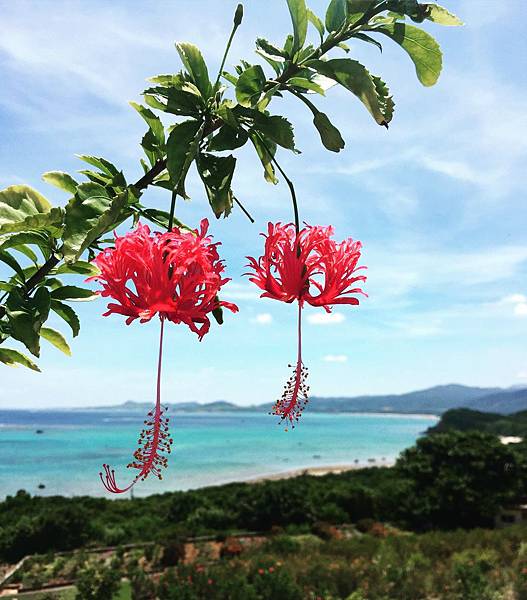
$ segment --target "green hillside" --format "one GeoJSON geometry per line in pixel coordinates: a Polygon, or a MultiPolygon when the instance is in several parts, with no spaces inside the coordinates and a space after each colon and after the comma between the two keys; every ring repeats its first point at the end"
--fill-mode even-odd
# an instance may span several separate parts
{"type": "Polygon", "coordinates": [[[439,422],[428,430],[429,433],[435,433],[446,432],[455,430],[462,431],[476,431],[485,432],[501,436],[512,436],[527,437],[527,411],[522,411],[509,415],[505,415],[494,413],[487,413],[465,408],[459,408],[450,410],[444,413],[439,422]]]}

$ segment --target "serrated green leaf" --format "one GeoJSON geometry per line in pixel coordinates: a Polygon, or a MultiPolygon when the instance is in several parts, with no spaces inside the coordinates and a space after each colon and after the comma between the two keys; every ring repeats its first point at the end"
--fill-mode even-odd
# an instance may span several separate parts
{"type": "Polygon", "coordinates": [[[62,252],[66,262],[71,263],[76,262],[85,250],[101,235],[113,229],[128,217],[130,213],[126,209],[128,202],[128,192],[123,192],[111,198],[106,188],[95,183],[83,183],[78,186],[76,196],[66,205],[65,226],[63,236],[64,244],[62,248],[62,252]]]}
{"type": "Polygon", "coordinates": [[[208,70],[206,64],[200,51],[195,45],[188,43],[177,43],[176,48],[183,63],[191,77],[193,82],[200,91],[203,98],[207,99],[211,96],[212,90],[212,85],[209,79],[208,70]]]}
{"type": "Polygon", "coordinates": [[[190,120],[176,124],[170,133],[167,142],[167,166],[173,186],[181,196],[187,198],[184,185],[186,176],[189,169],[196,156],[199,143],[203,129],[203,125],[194,120],[190,120]]]}
{"type": "Polygon", "coordinates": [[[247,107],[253,106],[257,104],[264,89],[266,82],[265,73],[260,65],[253,65],[244,71],[237,80],[236,89],[236,97],[240,105],[247,107]]]}
{"type": "Polygon", "coordinates": [[[344,59],[334,59],[326,61],[310,61],[309,65],[324,75],[333,79],[355,94],[363,103],[379,125],[387,126],[389,121],[386,114],[383,113],[384,103],[380,101],[374,80],[369,72],[359,61],[344,59]]]}
{"type": "Polygon", "coordinates": [[[344,148],[345,143],[339,131],[330,121],[326,114],[318,111],[314,116],[313,122],[320,136],[322,142],[326,149],[337,153],[344,148]]]}
{"type": "Polygon", "coordinates": [[[165,142],[165,138],[164,127],[159,117],[147,108],[134,102],[128,103],[137,111],[147,124],[157,143],[162,148],[164,148],[165,142]]]}
{"type": "Polygon", "coordinates": [[[112,163],[105,159],[101,157],[97,157],[89,155],[76,155],[79,159],[99,169],[104,173],[112,177],[119,174],[119,170],[112,163]]]}
{"type": "Polygon", "coordinates": [[[322,42],[324,36],[325,30],[325,29],[324,25],[322,21],[312,10],[308,9],[307,10],[308,20],[310,21],[317,30],[320,36],[322,42]]]}
{"type": "Polygon", "coordinates": [[[264,113],[256,112],[254,114],[254,123],[256,128],[267,138],[286,149],[295,150],[294,134],[293,127],[289,121],[284,117],[276,115],[268,115],[264,113]]]}
{"type": "Polygon", "coordinates": [[[305,0],[287,0],[287,2],[293,25],[293,30],[294,32],[293,37],[292,52],[293,54],[302,48],[306,38],[307,33],[308,19],[307,6],[306,8],[305,0]]]}
{"type": "Polygon", "coordinates": [[[232,155],[225,157],[216,156],[211,154],[203,153],[199,155],[197,162],[198,171],[204,184],[209,201],[214,213],[217,218],[228,216],[232,210],[233,198],[231,187],[232,179],[236,164],[236,160],[232,155]]]}
{"type": "Polygon", "coordinates": [[[445,8],[437,4],[429,3],[425,5],[426,9],[426,18],[434,23],[439,24],[445,26],[460,26],[464,25],[463,21],[458,17],[450,12],[445,8]]]}
{"type": "Polygon", "coordinates": [[[35,371],[40,372],[39,367],[30,359],[19,351],[14,350],[6,348],[0,348],[0,362],[6,365],[11,366],[15,366],[19,364],[35,371]]]}
{"type": "Polygon", "coordinates": [[[50,184],[64,191],[74,194],[79,184],[73,177],[67,173],[59,171],[51,171],[43,174],[42,178],[45,182],[50,184]]]}
{"type": "Polygon", "coordinates": [[[282,49],[280,49],[263,38],[257,38],[256,43],[256,47],[263,52],[268,55],[274,57],[282,59],[287,59],[288,57],[286,52],[282,49]]]}
{"type": "Polygon", "coordinates": [[[67,355],[71,357],[71,350],[66,340],[61,333],[51,328],[42,327],[40,331],[41,336],[52,344],[62,352],[67,355]]]}
{"type": "Polygon", "coordinates": [[[338,31],[346,21],[348,13],[347,8],[347,0],[331,0],[327,9],[325,17],[325,23],[326,29],[330,32],[338,31]]]}
{"type": "Polygon", "coordinates": [[[57,300],[51,299],[51,309],[67,323],[70,327],[72,331],[73,337],[75,337],[79,334],[80,330],[80,322],[78,317],[73,309],[69,306],[57,300]]]}
{"type": "Polygon", "coordinates": [[[415,66],[417,76],[420,82],[425,86],[432,86],[437,82],[442,68],[442,54],[439,46],[435,39],[429,34],[423,30],[417,27],[403,23],[393,23],[375,27],[374,31],[385,35],[400,45],[408,54],[415,66]]]}
{"type": "Polygon", "coordinates": [[[77,286],[70,285],[66,285],[51,292],[51,299],[54,300],[83,301],[87,301],[92,300],[98,296],[91,290],[85,288],[81,288],[77,286]]]}

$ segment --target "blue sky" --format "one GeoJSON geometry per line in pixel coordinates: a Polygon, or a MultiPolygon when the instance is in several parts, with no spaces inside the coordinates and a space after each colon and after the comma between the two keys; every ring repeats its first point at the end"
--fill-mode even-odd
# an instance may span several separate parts
{"type": "MultiPolygon", "coordinates": [[[[450,382],[486,386],[527,384],[527,248],[524,174],[527,155],[525,98],[527,44],[523,30],[527,9],[522,0],[453,0],[445,3],[468,24],[461,29],[429,26],[444,50],[444,71],[436,87],[422,88],[406,55],[386,40],[383,56],[371,46],[352,45],[352,55],[386,80],[396,100],[396,114],[389,131],[375,125],[361,104],[345,90],[330,90],[326,99],[314,99],[342,131],[347,148],[338,155],[323,150],[310,122],[310,113],[292,101],[274,101],[270,109],[288,115],[295,125],[300,157],[281,151],[280,160],[297,186],[303,221],[335,225],[337,238],[352,237],[363,241],[369,298],[359,307],[336,308],[330,321],[320,311],[306,310],[304,360],[309,367],[312,395],[348,395],[405,391],[450,382]]],[[[74,153],[102,155],[122,167],[130,181],[140,176],[138,141],[144,132],[143,122],[126,103],[139,100],[146,76],[180,70],[174,41],[190,41],[199,45],[215,73],[230,27],[236,1],[37,1],[0,2],[0,132],[0,187],[26,182],[60,204],[68,198],[39,179],[49,169],[73,171],[82,168],[74,153]]],[[[295,309],[291,306],[259,298],[256,289],[242,279],[246,255],[259,253],[267,221],[292,219],[287,187],[265,184],[255,157],[248,152],[241,155],[233,188],[258,221],[252,226],[240,213],[216,222],[193,173],[189,188],[193,202],[178,205],[178,215],[189,224],[207,215],[233,280],[224,296],[239,303],[240,313],[212,330],[201,344],[185,327],[170,327],[166,340],[164,398],[170,402],[228,400],[243,404],[275,400],[289,374],[288,363],[295,359],[295,309]]],[[[82,335],[73,342],[73,358],[67,358],[51,347],[43,347],[42,374],[5,367],[0,372],[0,405],[22,407],[79,406],[153,400],[158,329],[155,323],[126,327],[118,317],[102,318],[104,302],[77,304],[82,320],[82,335]]],[[[290,27],[285,1],[246,1],[244,22],[232,46],[230,66],[237,57],[257,62],[253,40],[260,35],[278,43],[290,27]]],[[[169,198],[161,192],[148,191],[143,200],[153,206],[166,206],[169,198]]],[[[310,7],[322,15],[325,3],[315,0],[310,7]]]]}

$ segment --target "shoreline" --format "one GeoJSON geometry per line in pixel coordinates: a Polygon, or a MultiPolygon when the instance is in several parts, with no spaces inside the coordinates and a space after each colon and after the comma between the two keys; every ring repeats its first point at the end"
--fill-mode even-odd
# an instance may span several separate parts
{"type": "Polygon", "coordinates": [[[304,475],[315,476],[324,476],[330,474],[341,474],[346,472],[368,468],[391,467],[395,466],[395,460],[376,460],[365,463],[360,463],[331,465],[313,466],[293,469],[283,472],[266,474],[244,480],[238,482],[251,483],[258,483],[268,481],[286,480],[304,475]]]}

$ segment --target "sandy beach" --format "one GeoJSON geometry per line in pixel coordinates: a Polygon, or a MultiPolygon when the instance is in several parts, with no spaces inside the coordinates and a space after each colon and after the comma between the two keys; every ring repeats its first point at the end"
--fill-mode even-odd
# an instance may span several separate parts
{"type": "Polygon", "coordinates": [[[260,476],[246,480],[249,483],[256,483],[264,481],[270,481],[288,479],[304,475],[317,476],[322,476],[330,474],[337,474],[369,467],[392,467],[396,462],[392,460],[376,460],[371,462],[363,463],[317,466],[295,469],[278,473],[260,476]]]}

